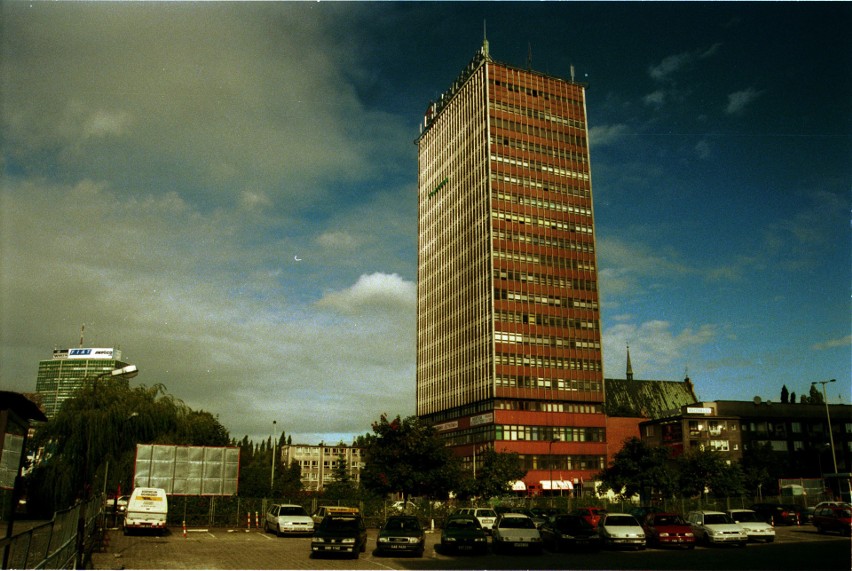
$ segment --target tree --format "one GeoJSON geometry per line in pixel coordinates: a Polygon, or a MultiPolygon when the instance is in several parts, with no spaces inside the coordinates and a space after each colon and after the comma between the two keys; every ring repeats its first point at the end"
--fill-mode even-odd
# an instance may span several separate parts
{"type": "Polygon", "coordinates": [[[783,404],[787,404],[789,401],[789,392],[786,386],[787,385],[783,385],[781,390],[780,401],[783,404]]]}
{"type": "Polygon", "coordinates": [[[525,477],[527,471],[521,467],[519,455],[513,452],[497,452],[492,448],[488,448],[478,456],[475,478],[471,475],[463,495],[485,498],[498,496],[510,491],[514,482],[525,477]]]}
{"type": "Polygon", "coordinates": [[[612,465],[606,468],[599,476],[602,490],[610,490],[626,499],[638,494],[642,500],[647,500],[654,492],[668,497],[674,492],[676,481],[672,468],[669,451],[663,447],[652,447],[635,436],[624,441],[621,451],[615,454],[612,465]]]}
{"type": "Polygon", "coordinates": [[[341,500],[351,498],[357,494],[357,485],[351,478],[349,472],[349,467],[345,457],[341,454],[334,465],[333,470],[333,481],[324,487],[324,496],[330,499],[341,500]]]}
{"type": "Polygon", "coordinates": [[[752,493],[760,493],[768,495],[775,495],[779,493],[778,486],[778,481],[787,471],[789,463],[786,454],[780,454],[773,451],[769,443],[752,445],[745,450],[740,464],[743,474],[744,489],[752,493]]]}
{"type": "Polygon", "coordinates": [[[824,400],[822,392],[818,389],[813,383],[810,387],[810,389],[807,403],[814,404],[824,404],[824,400]]]}
{"type": "Polygon", "coordinates": [[[212,414],[202,411],[193,411],[182,402],[168,394],[163,385],[131,387],[124,384],[104,381],[88,384],[66,402],[55,416],[37,430],[32,442],[33,449],[42,451],[42,458],[29,476],[29,504],[35,512],[48,513],[70,506],[75,498],[87,497],[94,491],[132,488],[136,443],[149,443],[223,446],[229,444],[228,432],[212,414]]]}
{"type": "Polygon", "coordinates": [[[384,413],[372,426],[373,434],[366,434],[357,441],[363,447],[365,465],[361,475],[362,486],[378,494],[399,493],[405,498],[415,495],[426,495],[434,497],[446,497],[448,493],[461,479],[460,465],[433,428],[414,416],[402,420],[398,416],[390,422],[384,413]]]}
{"type": "Polygon", "coordinates": [[[741,495],[744,489],[743,482],[743,474],[739,464],[728,465],[719,453],[696,448],[689,451],[678,458],[679,472],[679,486],[681,494],[688,497],[702,496],[707,491],[717,497],[737,496],[741,495]]]}

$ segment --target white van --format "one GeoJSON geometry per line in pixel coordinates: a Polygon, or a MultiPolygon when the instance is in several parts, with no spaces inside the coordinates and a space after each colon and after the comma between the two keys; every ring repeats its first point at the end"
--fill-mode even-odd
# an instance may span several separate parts
{"type": "Polygon", "coordinates": [[[161,535],[165,533],[168,509],[168,503],[166,491],[160,488],[149,488],[137,487],[133,491],[127,504],[124,520],[123,530],[125,534],[134,529],[147,529],[159,531],[161,535]]]}

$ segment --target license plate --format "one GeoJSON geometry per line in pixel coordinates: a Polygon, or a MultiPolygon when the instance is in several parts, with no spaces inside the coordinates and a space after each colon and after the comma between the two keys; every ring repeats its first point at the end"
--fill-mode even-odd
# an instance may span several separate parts
{"type": "Polygon", "coordinates": [[[529,544],[526,542],[519,542],[514,544],[516,545],[514,546],[521,547],[528,547],[529,544]]]}
{"type": "Polygon", "coordinates": [[[468,545],[461,545],[463,546],[458,546],[458,549],[461,550],[472,550],[472,546],[468,545]]]}

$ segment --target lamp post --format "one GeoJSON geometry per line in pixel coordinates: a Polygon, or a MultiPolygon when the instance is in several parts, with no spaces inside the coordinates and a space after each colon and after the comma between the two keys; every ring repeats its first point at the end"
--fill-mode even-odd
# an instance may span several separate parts
{"type": "Polygon", "coordinates": [[[272,446],[272,453],[271,468],[270,491],[270,498],[274,497],[274,482],[275,470],[276,448],[277,449],[275,432],[277,421],[273,419],[272,446]]]}
{"type": "Polygon", "coordinates": [[[817,384],[822,384],[823,394],[828,426],[829,440],[835,476],[838,472],[832,429],[831,431],[831,422],[829,408],[827,400],[826,388],[825,384],[837,382],[835,378],[827,381],[815,381],[810,384],[813,386],[817,384]]]}
{"type": "MultiPolygon", "coordinates": [[[[79,509],[77,531],[77,569],[84,568],[86,517],[91,488],[88,481],[89,477],[89,471],[88,467],[90,459],[91,438],[93,429],[91,423],[87,423],[84,456],[82,486],[79,509]]],[[[128,380],[137,376],[139,372],[136,365],[128,365],[97,375],[92,380],[92,405],[94,405],[94,398],[96,394],[97,384],[100,380],[108,377],[114,380],[128,380]]]]}
{"type": "Polygon", "coordinates": [[[550,467],[550,489],[551,493],[550,504],[551,508],[553,505],[553,493],[554,487],[553,474],[553,470],[554,458],[552,454],[552,445],[555,443],[561,441],[557,438],[552,438],[549,442],[549,454],[548,454],[550,462],[549,461],[550,467]]]}

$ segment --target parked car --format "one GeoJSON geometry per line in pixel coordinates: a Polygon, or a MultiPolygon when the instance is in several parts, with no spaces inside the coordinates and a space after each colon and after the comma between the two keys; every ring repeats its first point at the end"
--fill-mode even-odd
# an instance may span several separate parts
{"type": "Polygon", "coordinates": [[[312,556],[328,554],[345,554],[357,559],[360,553],[366,551],[367,535],[366,527],[360,513],[337,513],[325,516],[319,525],[315,527],[311,542],[311,552],[312,556]]]}
{"type": "Polygon", "coordinates": [[[532,510],[524,508],[517,508],[509,506],[497,506],[493,509],[498,515],[502,513],[518,513],[526,515],[532,519],[539,528],[544,524],[547,518],[543,515],[536,513],[532,510]]]}
{"type": "Polygon", "coordinates": [[[813,520],[813,524],[819,533],[825,533],[831,531],[837,531],[847,535],[852,535],[852,508],[848,507],[834,506],[827,506],[815,509],[813,520]]]}
{"type": "Polygon", "coordinates": [[[649,514],[658,513],[662,513],[666,511],[661,508],[654,506],[641,506],[632,509],[629,511],[630,515],[634,516],[641,524],[649,514]]]}
{"type": "Polygon", "coordinates": [[[301,505],[291,504],[273,504],[266,514],[264,525],[264,530],[267,532],[274,531],[278,536],[289,533],[298,534],[309,534],[313,533],[315,525],[313,520],[301,505]]]}
{"type": "Polygon", "coordinates": [[[130,496],[125,495],[114,498],[106,498],[104,506],[106,514],[116,514],[121,515],[125,513],[130,496]]]}
{"type": "Polygon", "coordinates": [[[606,509],[595,507],[585,507],[576,509],[571,514],[578,515],[587,521],[591,525],[596,528],[602,515],[606,514],[606,509]]]}
{"type": "Polygon", "coordinates": [[[469,515],[451,515],[445,521],[442,529],[440,545],[442,551],[470,552],[483,554],[487,552],[488,546],[487,535],[476,517],[469,515]]]}
{"type": "Polygon", "coordinates": [[[775,503],[756,503],[749,508],[758,513],[764,521],[773,525],[796,525],[798,521],[797,513],[794,505],[775,503]]]}
{"type": "Polygon", "coordinates": [[[726,514],[722,512],[710,511],[691,511],[686,518],[687,522],[691,525],[697,541],[702,541],[708,545],[735,545],[743,547],[747,544],[748,538],[743,529],[726,514]]]}
{"type": "Polygon", "coordinates": [[[629,547],[635,549],[645,549],[646,543],[646,538],[645,533],[636,518],[629,514],[625,513],[606,513],[601,516],[598,526],[602,544],[609,547],[629,547]]]}
{"type": "Polygon", "coordinates": [[[425,533],[417,517],[411,516],[390,516],[380,529],[377,538],[377,550],[378,554],[397,553],[411,553],[419,557],[423,555],[425,548],[425,533]]]}
{"type": "Polygon", "coordinates": [[[642,523],[642,527],[645,532],[648,545],[659,547],[681,547],[694,550],[695,544],[695,535],[691,527],[679,514],[666,512],[648,513],[642,523]]]}
{"type": "Polygon", "coordinates": [[[326,516],[334,514],[347,514],[351,515],[360,513],[358,508],[339,506],[320,506],[315,513],[311,516],[316,525],[317,524],[321,523],[326,516]]]}
{"type": "Polygon", "coordinates": [[[455,514],[464,515],[470,515],[477,518],[486,533],[490,533],[494,525],[497,515],[493,509],[489,508],[483,508],[476,507],[472,508],[463,508],[456,510],[455,514]]]}
{"type": "Polygon", "coordinates": [[[537,516],[543,518],[547,520],[556,515],[565,514],[565,511],[559,508],[551,507],[534,507],[529,510],[537,516]]]}
{"type": "Polygon", "coordinates": [[[541,553],[543,548],[540,532],[531,518],[525,514],[508,512],[498,515],[492,531],[494,553],[502,553],[510,551],[521,550],[537,553],[541,553]]]}
{"type": "Polygon", "coordinates": [[[755,511],[746,509],[735,509],[726,511],[726,514],[743,529],[750,541],[774,542],[775,538],[775,531],[773,527],[764,521],[755,511]]]}
{"type": "Polygon", "coordinates": [[[548,549],[554,552],[566,550],[599,550],[601,545],[598,529],[590,524],[580,516],[567,514],[557,514],[550,517],[539,529],[543,544],[548,549]]]}

